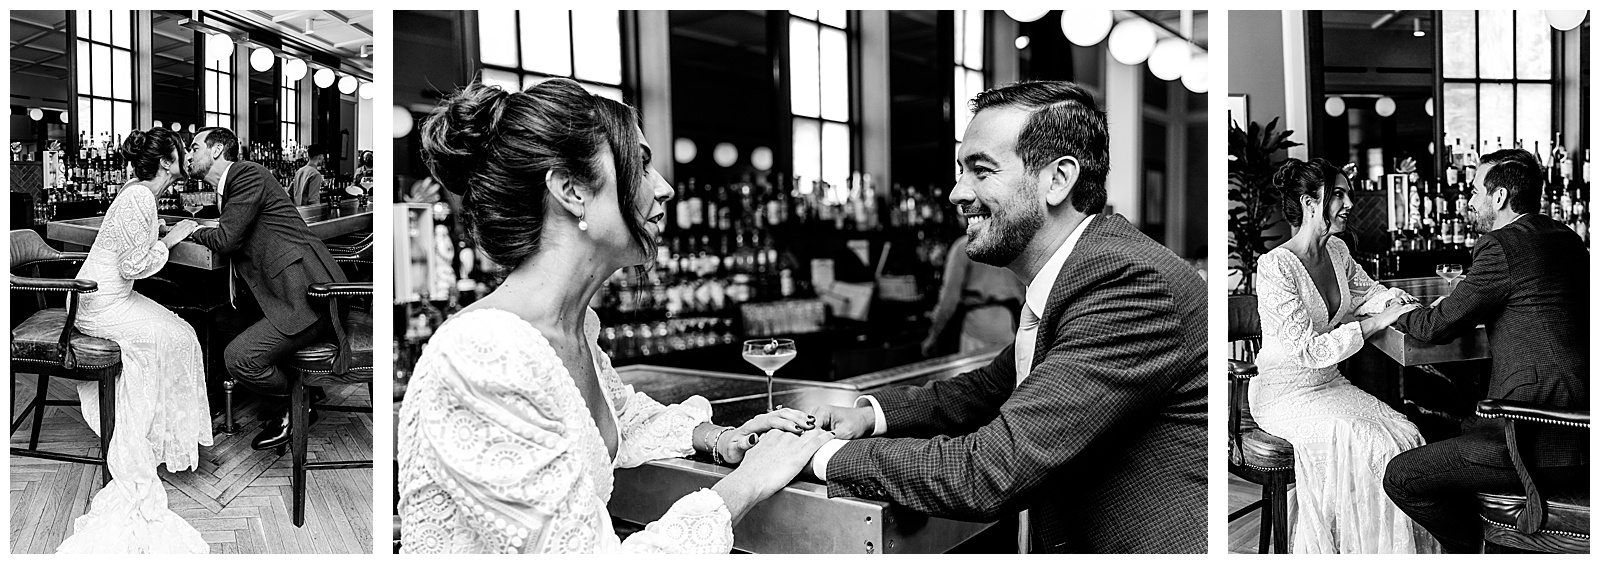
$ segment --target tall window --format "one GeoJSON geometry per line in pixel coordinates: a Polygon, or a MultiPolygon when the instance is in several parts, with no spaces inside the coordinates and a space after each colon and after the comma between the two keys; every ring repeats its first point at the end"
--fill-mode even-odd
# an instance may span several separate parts
{"type": "Polygon", "coordinates": [[[1553,137],[1552,122],[1556,110],[1553,98],[1557,84],[1554,72],[1555,45],[1553,31],[1540,11],[1443,11],[1442,19],[1445,143],[1476,145],[1480,155],[1501,147],[1512,148],[1518,140],[1531,152],[1538,142],[1540,151],[1547,151],[1553,137]]]}
{"type": "MultiPolygon", "coordinates": [[[[845,10],[790,11],[789,24],[789,47],[790,101],[793,124],[793,172],[799,179],[798,187],[805,192],[813,180],[821,180],[842,190],[850,173],[851,133],[849,98],[848,32],[845,10]]],[[[842,192],[829,198],[837,200],[844,198],[842,192]]]]}
{"type": "Polygon", "coordinates": [[[232,42],[228,43],[228,53],[208,52],[217,48],[211,41],[202,42],[206,62],[204,73],[204,109],[205,127],[233,127],[234,101],[234,84],[230,64],[234,48],[232,42]]]}
{"type": "Polygon", "coordinates": [[[954,60],[954,96],[952,109],[954,116],[954,139],[958,144],[962,141],[965,129],[971,117],[966,103],[984,90],[984,10],[955,10],[954,60]]]}
{"type": "Polygon", "coordinates": [[[574,79],[590,92],[619,101],[623,101],[620,12],[616,10],[537,10],[499,11],[478,11],[479,47],[483,81],[517,91],[556,77],[574,79]]]}
{"type": "Polygon", "coordinates": [[[298,111],[300,107],[298,96],[299,89],[296,81],[288,76],[286,65],[281,64],[274,65],[279,69],[281,85],[279,96],[280,142],[282,146],[287,146],[291,143],[299,144],[298,125],[298,111]]]}
{"type": "Polygon", "coordinates": [[[78,127],[93,142],[112,142],[133,130],[132,80],[132,33],[131,10],[74,10],[76,21],[76,46],[78,127]]]}

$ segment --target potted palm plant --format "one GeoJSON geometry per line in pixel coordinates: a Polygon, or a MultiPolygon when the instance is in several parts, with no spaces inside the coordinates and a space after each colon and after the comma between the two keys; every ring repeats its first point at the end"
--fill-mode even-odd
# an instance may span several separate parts
{"type": "Polygon", "coordinates": [[[1289,139],[1293,130],[1276,131],[1278,119],[1274,118],[1264,127],[1255,122],[1250,122],[1248,131],[1241,129],[1237,123],[1230,123],[1229,140],[1229,183],[1228,192],[1229,260],[1230,280],[1237,274],[1239,282],[1231,291],[1236,294],[1253,294],[1257,258],[1287,236],[1267,234],[1283,221],[1281,214],[1274,211],[1279,200],[1271,184],[1272,173],[1283,160],[1274,158],[1278,152],[1301,144],[1289,139]]]}

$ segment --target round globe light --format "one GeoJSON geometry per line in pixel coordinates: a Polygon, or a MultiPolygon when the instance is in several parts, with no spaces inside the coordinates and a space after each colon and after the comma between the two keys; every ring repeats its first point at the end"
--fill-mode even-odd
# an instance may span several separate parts
{"type": "Polygon", "coordinates": [[[318,88],[328,88],[334,84],[335,80],[335,74],[332,70],[325,68],[316,70],[318,71],[313,75],[314,83],[318,88]]]}
{"type": "Polygon", "coordinates": [[[1015,44],[1016,48],[1020,50],[1026,48],[1031,43],[1031,39],[1027,35],[1018,36],[1015,40],[1015,44]]]}
{"type": "Polygon", "coordinates": [[[192,134],[197,132],[197,125],[192,123],[187,126],[187,131],[192,134]]]}
{"type": "Polygon", "coordinates": [[[1384,96],[1376,101],[1375,105],[1375,109],[1378,114],[1383,117],[1391,117],[1395,112],[1396,108],[1396,104],[1394,100],[1388,96],[1384,96]]]}
{"type": "Polygon", "coordinates": [[[1341,116],[1346,111],[1346,105],[1343,99],[1338,96],[1327,97],[1324,107],[1326,114],[1333,117],[1341,116]]]}
{"type": "Polygon", "coordinates": [[[1430,117],[1434,115],[1434,101],[1432,96],[1425,101],[1424,108],[1426,114],[1430,117]]]}
{"type": "Polygon", "coordinates": [[[697,145],[690,139],[681,137],[674,140],[673,151],[674,161],[679,164],[686,164],[692,162],[697,155],[697,145]]]}
{"type": "Polygon", "coordinates": [[[1011,9],[1009,10],[1004,10],[1005,14],[1014,20],[1023,23],[1032,22],[1037,20],[1048,14],[1049,9],[1011,9]]]}
{"type": "Polygon", "coordinates": [[[219,61],[225,60],[232,56],[234,47],[234,43],[232,38],[222,33],[211,34],[207,39],[207,56],[208,60],[219,61]]]}
{"type": "Polygon", "coordinates": [[[181,123],[175,121],[168,125],[171,131],[178,132],[183,130],[181,123]]]}
{"type": "Polygon", "coordinates": [[[730,143],[724,142],[717,144],[713,150],[713,161],[720,166],[725,168],[733,166],[737,160],[738,152],[735,146],[730,143]]]}
{"type": "Polygon", "coordinates": [[[1569,31],[1579,26],[1586,18],[1587,10],[1545,10],[1543,13],[1548,23],[1555,29],[1562,31],[1569,31]]]}
{"type": "Polygon", "coordinates": [[[250,54],[250,62],[251,68],[259,72],[265,72],[273,68],[276,62],[276,58],[270,50],[264,47],[258,47],[250,54]]]}
{"type": "Polygon", "coordinates": [[[358,90],[358,94],[361,99],[372,99],[374,95],[374,88],[371,82],[365,82],[360,84],[358,90]]]}
{"type": "Polygon", "coordinates": [[[397,139],[406,137],[411,131],[413,127],[413,119],[409,111],[398,105],[393,106],[392,121],[392,137],[397,139]]]}
{"type": "MultiPolygon", "coordinates": [[[[66,124],[70,123],[70,118],[67,112],[62,112],[59,114],[59,119],[61,123],[66,124]]],[[[159,127],[159,125],[156,126],[159,127]]]]}
{"type": "Polygon", "coordinates": [[[154,120],[153,125],[154,128],[161,128],[165,125],[164,124],[161,120],[154,120]]]}
{"type": "Polygon", "coordinates": [[[1109,39],[1109,49],[1116,60],[1126,65],[1137,65],[1146,61],[1155,45],[1156,39],[1155,33],[1151,25],[1140,17],[1134,17],[1122,21],[1112,29],[1109,39]]]}
{"type": "Polygon", "coordinates": [[[1209,58],[1208,53],[1202,52],[1191,57],[1188,64],[1183,73],[1182,80],[1183,85],[1192,92],[1198,94],[1203,94],[1207,92],[1209,87],[1209,58]]]}
{"type": "Polygon", "coordinates": [[[1187,68],[1192,56],[1192,51],[1187,41],[1181,38],[1173,37],[1159,41],[1149,57],[1148,66],[1152,74],[1165,81],[1171,81],[1180,78],[1187,68]]]}
{"type": "Polygon", "coordinates": [[[1102,41],[1112,29],[1114,18],[1111,10],[1066,10],[1062,12],[1061,23],[1061,28],[1065,37],[1075,45],[1086,47],[1095,45],[1102,41]]]}
{"type": "Polygon", "coordinates": [[[43,119],[44,113],[42,109],[37,108],[33,108],[28,111],[29,118],[35,121],[39,121],[43,119]]]}
{"type": "Polygon", "coordinates": [[[307,65],[304,60],[298,59],[288,59],[285,63],[284,68],[286,76],[289,80],[296,81],[301,79],[307,74],[307,65]]]}
{"type": "Polygon", "coordinates": [[[339,91],[344,94],[351,94],[355,92],[359,85],[358,81],[354,77],[346,75],[339,79],[338,84],[339,91]]]}
{"type": "Polygon", "coordinates": [[[771,169],[774,159],[772,150],[764,146],[760,146],[752,150],[750,157],[752,165],[758,170],[763,171],[767,171],[771,169]]]}

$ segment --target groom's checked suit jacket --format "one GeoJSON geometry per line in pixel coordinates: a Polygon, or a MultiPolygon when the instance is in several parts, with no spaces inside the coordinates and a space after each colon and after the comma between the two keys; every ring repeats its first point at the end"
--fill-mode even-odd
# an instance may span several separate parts
{"type": "MultiPolygon", "coordinates": [[[[1418,339],[1439,344],[1448,343],[1480,324],[1486,325],[1492,360],[1487,397],[1536,403],[1543,406],[1585,409],[1589,406],[1589,251],[1574,231],[1542,214],[1530,213],[1483,236],[1473,249],[1470,267],[1449,296],[1435,306],[1417,309],[1401,316],[1394,327],[1418,339]]],[[[1527,425],[1518,426],[1519,452],[1534,467],[1569,466],[1587,464],[1588,443],[1586,430],[1527,425]]],[[[1503,467],[1511,466],[1501,419],[1483,419],[1473,416],[1462,423],[1461,454],[1468,459],[1481,464],[1503,467]]]]}
{"type": "Polygon", "coordinates": [[[1018,386],[1012,346],[1005,349],[987,367],[928,385],[872,393],[884,411],[888,437],[851,440],[828,461],[829,495],[889,500],[924,513],[963,520],[992,521],[1008,513],[1029,509],[1034,552],[1113,552],[1146,553],[1202,552],[1206,551],[1206,368],[1207,340],[1205,284],[1193,268],[1117,215],[1094,216],[1055,279],[1038,331],[1032,371],[1018,386]]]}
{"type": "Polygon", "coordinates": [[[289,200],[284,189],[262,165],[241,160],[232,164],[226,173],[220,205],[221,213],[217,228],[196,230],[190,238],[217,252],[229,255],[237,274],[248,286],[266,318],[278,332],[287,335],[298,333],[326,316],[326,307],[313,307],[307,300],[307,287],[315,282],[346,282],[344,274],[321,240],[314,235],[289,200]]]}

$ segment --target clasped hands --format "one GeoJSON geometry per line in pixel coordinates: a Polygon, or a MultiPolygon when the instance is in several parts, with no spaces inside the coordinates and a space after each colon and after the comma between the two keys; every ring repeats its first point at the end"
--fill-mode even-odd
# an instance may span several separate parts
{"type": "Polygon", "coordinates": [[[717,430],[707,443],[714,443],[716,457],[727,463],[738,464],[744,460],[749,452],[760,444],[782,441],[787,446],[799,446],[805,450],[807,458],[829,439],[852,439],[870,436],[874,429],[875,415],[872,407],[848,407],[826,405],[815,408],[810,414],[797,409],[780,407],[773,411],[755,416],[739,427],[717,430]],[[781,439],[778,434],[802,440],[801,445],[795,445],[787,439],[781,439]],[[820,440],[811,440],[822,435],[820,440]]]}

